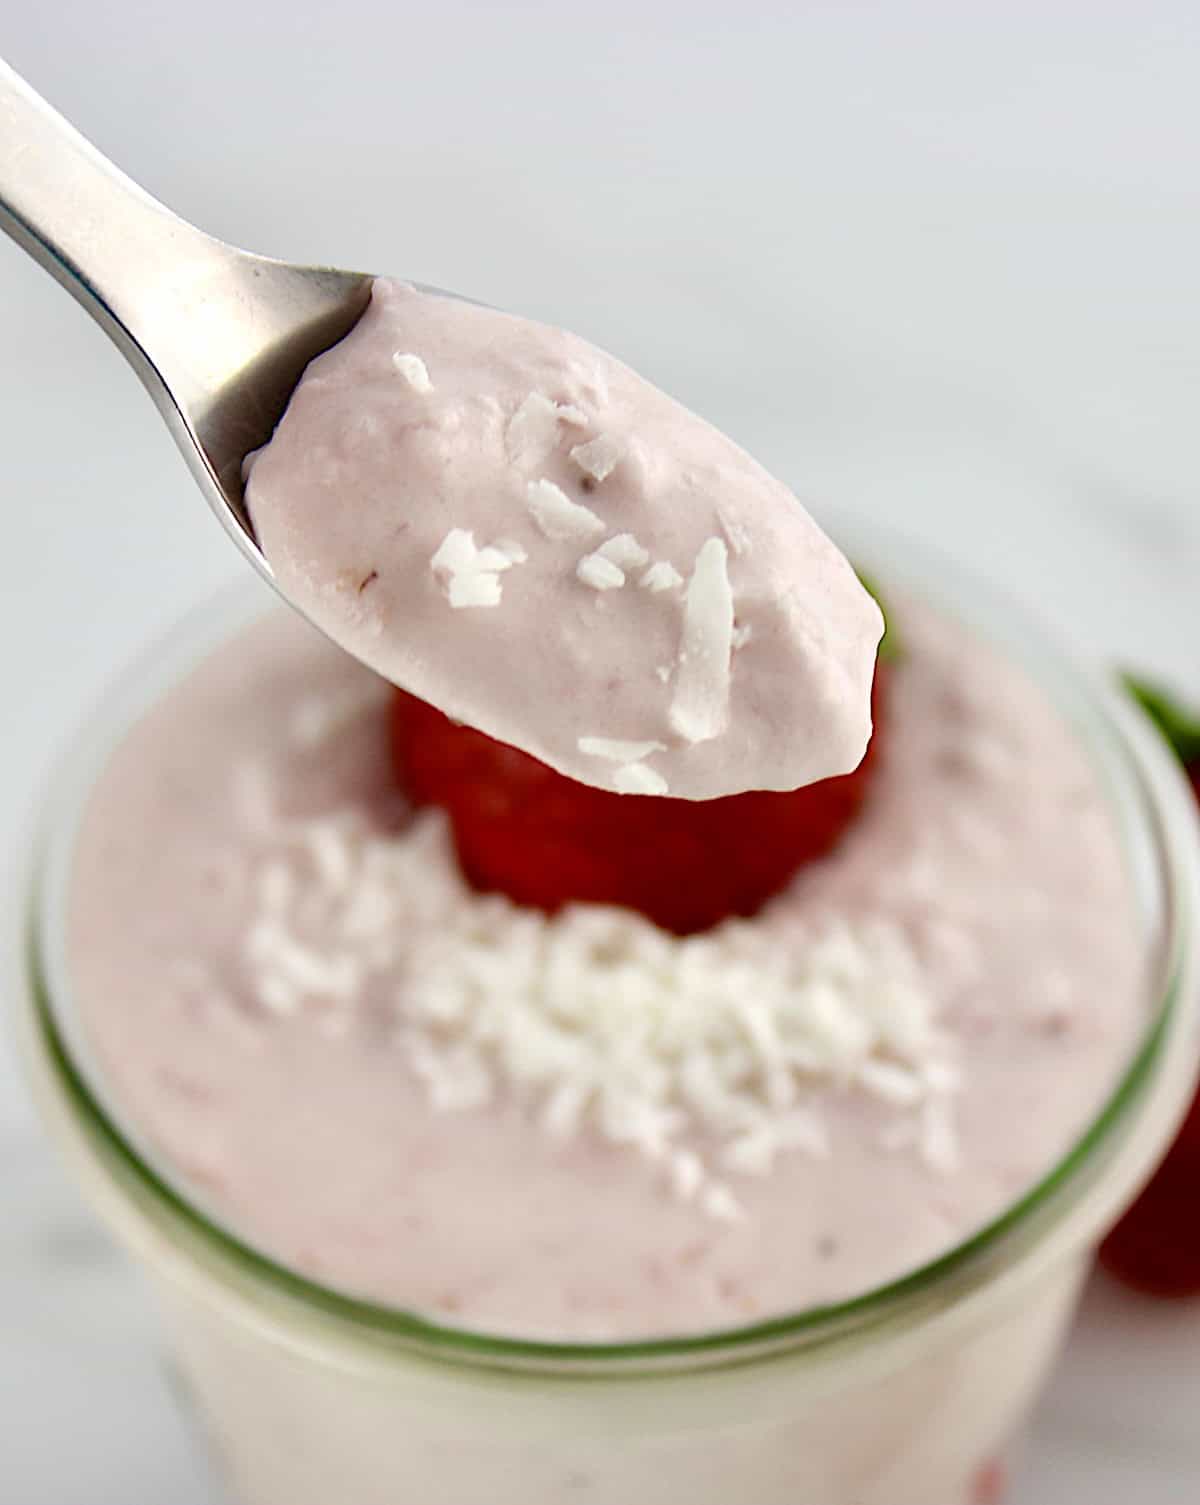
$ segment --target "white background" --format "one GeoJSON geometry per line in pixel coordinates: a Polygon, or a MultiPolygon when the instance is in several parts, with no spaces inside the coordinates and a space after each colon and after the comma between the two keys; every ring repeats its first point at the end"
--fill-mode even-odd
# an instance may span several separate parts
{"type": "MultiPolygon", "coordinates": [[[[1200,693],[1200,297],[1200,8],[1189,0],[943,0],[544,1],[370,0],[351,8],[300,0],[211,0],[193,9],[151,0],[44,0],[6,7],[0,50],[137,179],[205,228],[260,251],[412,276],[571,326],[614,350],[738,437],[821,510],[848,507],[943,542],[1097,654],[1163,672],[1200,693]]],[[[186,604],[241,569],[131,375],[69,300],[7,242],[0,245],[0,854],[14,853],[44,765],[115,667],[186,604]]],[[[169,1407],[141,1298],[56,1173],[0,1046],[0,1499],[15,1505],[209,1505],[216,1499],[169,1407]]],[[[1100,1288],[1044,1413],[1017,1505],[1182,1505],[1200,1492],[1195,1403],[1200,1397],[1200,1313],[1160,1312],[1100,1288]]]]}

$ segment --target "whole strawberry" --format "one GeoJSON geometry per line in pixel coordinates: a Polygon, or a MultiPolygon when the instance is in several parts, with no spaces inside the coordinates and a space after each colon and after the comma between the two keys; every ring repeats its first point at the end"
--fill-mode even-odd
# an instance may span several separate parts
{"type": "Polygon", "coordinates": [[[1174,1298],[1200,1295],[1200,1220],[1197,1216],[1197,1204],[1200,1199],[1200,1094],[1194,1100],[1174,1143],[1151,1181],[1100,1247],[1101,1265],[1124,1283],[1151,1296],[1174,1298]]]}
{"type": "MultiPolygon", "coordinates": [[[[888,676],[902,652],[889,623],[882,639],[872,697],[874,732],[863,761],[854,772],[790,792],[752,792],[702,802],[602,791],[566,778],[530,756],[450,720],[429,705],[398,690],[393,701],[391,724],[393,761],[400,781],[413,805],[437,805],[448,813],[461,871],[473,886],[550,913],[575,900],[612,904],[637,910],[664,929],[683,935],[705,930],[732,916],[751,916],[805,864],[831,851],[859,813],[883,754],[888,676]]],[[[863,584],[878,600],[879,592],[864,578],[863,584]]]]}
{"type": "MultiPolygon", "coordinates": [[[[1100,1248],[1101,1264],[1125,1284],[1153,1296],[1174,1298],[1200,1295],[1200,1140],[1200,1096],[1198,1092],[1177,1137],[1155,1175],[1100,1248]]],[[[1178,754],[1200,800],[1200,722],[1176,705],[1164,691],[1129,680],[1128,686],[1178,754]]]]}
{"type": "Polygon", "coordinates": [[[881,665],[872,695],[875,731],[863,761],[854,772],[791,792],[751,792],[703,802],[609,792],[577,783],[522,752],[451,721],[434,708],[398,690],[392,703],[392,757],[401,784],[414,805],[437,805],[448,813],[461,871],[476,889],[502,892],[520,904],[551,912],[574,900],[613,904],[637,910],[660,926],[681,935],[704,930],[731,916],[751,916],[789,881],[800,866],[829,852],[858,814],[880,759],[885,711],[886,672],[881,665]]]}

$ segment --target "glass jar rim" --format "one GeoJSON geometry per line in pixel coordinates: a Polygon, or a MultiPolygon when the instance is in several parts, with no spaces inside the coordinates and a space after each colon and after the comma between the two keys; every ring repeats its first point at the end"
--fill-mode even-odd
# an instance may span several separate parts
{"type": "MultiPolygon", "coordinates": [[[[416,1312],[363,1299],[310,1279],[263,1252],[208,1214],[155,1167],[110,1111],[55,1002],[66,992],[48,940],[54,895],[61,892],[83,803],[111,748],[135,717],[184,671],[175,654],[186,644],[188,666],[252,614],[244,583],[193,610],[123,674],[100,715],[113,734],[74,752],[52,775],[40,839],[34,845],[26,929],[25,969],[38,1035],[73,1112],[94,1140],[148,1198],[161,1216],[197,1235],[226,1266],[351,1327],[407,1341],[444,1358],[503,1367],[607,1367],[632,1362],[655,1365],[742,1360],[762,1353],[826,1343],[966,1296],[1037,1249],[1043,1235],[1080,1201],[1121,1141],[1120,1131],[1147,1094],[1196,968],[1200,883],[1191,800],[1168,751],[1138,712],[1109,686],[1056,658],[1057,671],[1088,707],[1094,737],[1104,738],[1103,753],[1127,785],[1126,800],[1141,807],[1140,825],[1157,866],[1161,897],[1156,978],[1148,993],[1149,1017],[1127,1066],[1084,1130],[1038,1180],[997,1216],[931,1261],[851,1298],[707,1332],[609,1342],[526,1339],[445,1324],[416,1312]],[[64,810],[58,807],[62,786],[71,790],[64,810]]],[[[973,607],[992,591],[972,581],[967,586],[973,607]]],[[[894,556],[872,576],[889,582],[894,556]]]]}

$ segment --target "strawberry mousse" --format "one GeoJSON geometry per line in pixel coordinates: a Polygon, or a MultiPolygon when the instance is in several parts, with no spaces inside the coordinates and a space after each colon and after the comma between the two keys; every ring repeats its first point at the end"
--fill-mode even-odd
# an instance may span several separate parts
{"type": "MultiPolygon", "coordinates": [[[[1098,776],[1072,730],[1034,684],[960,624],[912,598],[887,602],[900,647],[876,686],[879,737],[860,773],[801,790],[705,804],[585,788],[396,692],[292,614],[269,615],[205,659],[124,736],[91,795],[77,840],[67,933],[73,986],[95,1070],[128,1133],[188,1198],[261,1252],[331,1287],[480,1331],[569,1342],[709,1332],[860,1294],[937,1257],[1011,1205],[1065,1153],[1105,1100],[1144,1026],[1145,957],[1119,836],[1098,776]]],[[[454,622],[444,580],[428,567],[439,529],[414,507],[410,587],[454,622]]],[[[613,763],[663,768],[693,793],[728,765],[722,755],[694,776],[662,752],[613,763]]],[[[396,363],[387,374],[423,398],[417,367],[396,363]]],[[[615,716],[590,728],[629,738],[644,728],[615,716]]],[[[412,340],[437,382],[440,347],[412,340]]],[[[409,307],[413,294],[387,294],[380,318],[409,307]]],[[[765,605],[746,653],[771,632],[765,605]]],[[[374,360],[375,338],[339,357],[374,360]]],[[[630,599],[653,603],[663,594],[633,583],[630,599]]],[[[874,647],[873,604],[858,642],[874,647]]],[[[587,395],[550,386],[556,403],[587,395]]],[[[434,424],[421,443],[451,442],[434,424]]]]}
{"type": "Polygon", "coordinates": [[[727,438],[608,355],[569,333],[403,284],[377,280],[369,307],[349,337],[311,363],[270,443],[247,462],[246,498],[257,536],[282,592],[333,639],[391,681],[446,713],[586,784],[627,793],[706,799],[747,790],[789,790],[857,767],[870,735],[870,688],[882,617],[850,567],[787,489],[727,438]]]}

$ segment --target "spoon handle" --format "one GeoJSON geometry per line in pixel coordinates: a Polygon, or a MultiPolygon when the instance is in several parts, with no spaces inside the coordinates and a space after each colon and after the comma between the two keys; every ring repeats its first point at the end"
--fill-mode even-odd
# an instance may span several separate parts
{"type": "Polygon", "coordinates": [[[171,383],[183,373],[158,373],[146,340],[152,310],[157,334],[154,344],[165,350],[189,345],[195,336],[178,341],[169,325],[182,316],[187,300],[184,272],[189,265],[206,263],[226,248],[171,213],[120,171],[0,59],[0,226],[63,286],[107,332],[153,392],[165,377],[171,383]]]}
{"type": "Polygon", "coordinates": [[[215,239],[178,217],[124,175],[0,59],[0,227],[65,287],[110,336],[147,387],[215,510],[243,546],[251,531],[241,503],[241,461],[248,451],[267,440],[307,362],[352,328],[369,298],[370,278],[334,269],[297,267],[256,255],[215,239]]]}

